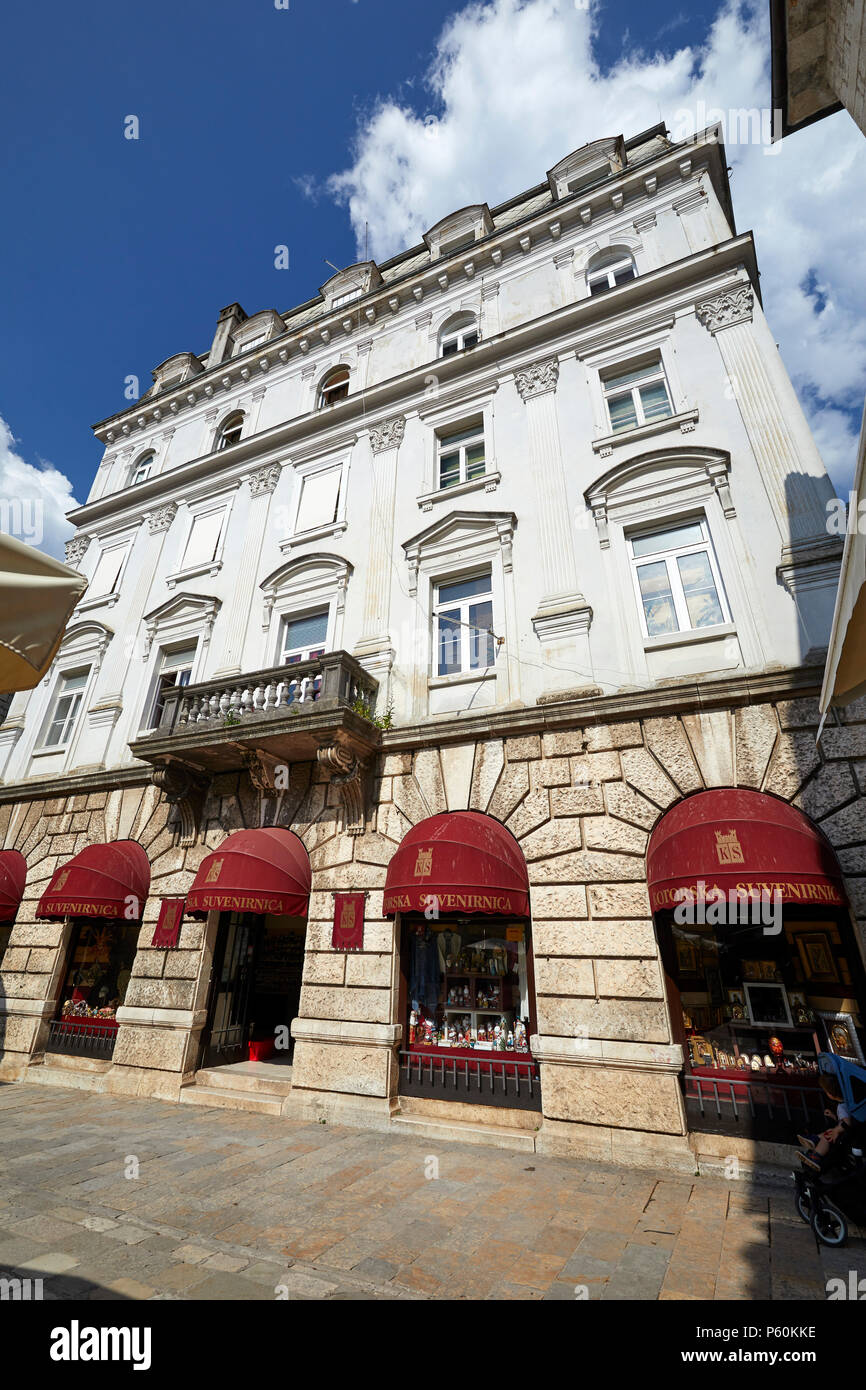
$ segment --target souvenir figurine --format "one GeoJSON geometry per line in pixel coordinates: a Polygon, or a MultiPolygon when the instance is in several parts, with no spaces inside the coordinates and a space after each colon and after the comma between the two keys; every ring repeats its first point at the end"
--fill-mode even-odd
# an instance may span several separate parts
{"type": "Polygon", "coordinates": [[[410,1013],[409,1026],[409,1038],[410,1046],[414,1044],[416,1040],[416,1035],[418,1020],[418,1012],[413,1008],[410,1013]]]}
{"type": "Polygon", "coordinates": [[[428,1046],[432,1046],[433,1042],[433,1025],[431,1020],[425,1018],[423,1025],[423,1037],[424,1045],[428,1046]]]}
{"type": "Polygon", "coordinates": [[[477,1032],[477,1038],[479,1042],[485,1042],[487,1039],[486,1029],[483,1022],[479,1026],[477,1032]]]}
{"type": "Polygon", "coordinates": [[[751,1062],[751,1068],[754,1072],[761,1069],[761,1061],[759,1056],[757,1053],[753,1055],[751,1062]]]}
{"type": "Polygon", "coordinates": [[[514,1033],[510,1028],[507,1035],[506,1046],[509,1051],[514,1050],[514,1033]]]}
{"type": "Polygon", "coordinates": [[[770,1054],[765,1054],[763,1061],[764,1067],[769,1069],[773,1068],[775,1064],[770,1054]]]}

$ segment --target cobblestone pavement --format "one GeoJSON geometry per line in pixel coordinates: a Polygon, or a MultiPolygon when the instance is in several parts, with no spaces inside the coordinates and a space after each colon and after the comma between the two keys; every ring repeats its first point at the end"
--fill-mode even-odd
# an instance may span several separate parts
{"type": "Polygon", "coordinates": [[[44,1297],[63,1299],[576,1299],[825,1299],[828,1278],[866,1273],[866,1243],[857,1239],[840,1252],[817,1247],[811,1232],[796,1216],[789,1187],[678,1176],[263,1116],[30,1085],[0,1085],[0,1273],[43,1279],[44,1297]]]}

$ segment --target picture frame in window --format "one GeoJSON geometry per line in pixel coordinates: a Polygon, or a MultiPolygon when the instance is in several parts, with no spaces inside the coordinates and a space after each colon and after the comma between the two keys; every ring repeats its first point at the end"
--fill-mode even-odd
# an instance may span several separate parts
{"type": "Polygon", "coordinates": [[[837,983],[839,978],[833,955],[829,934],[825,932],[799,933],[796,938],[797,946],[806,980],[811,983],[837,983]]]}
{"type": "Polygon", "coordinates": [[[749,1017],[749,1021],[756,1025],[793,1026],[786,988],[780,983],[758,983],[750,982],[743,985],[749,1017]]]}
{"type": "Polygon", "coordinates": [[[678,974],[699,976],[701,972],[701,961],[699,949],[695,943],[688,938],[677,936],[675,942],[678,974]]]}
{"type": "Polygon", "coordinates": [[[829,1050],[834,1054],[864,1066],[864,1054],[853,1015],[849,1013],[829,1011],[818,1011],[818,1016],[824,1022],[829,1050]]]}

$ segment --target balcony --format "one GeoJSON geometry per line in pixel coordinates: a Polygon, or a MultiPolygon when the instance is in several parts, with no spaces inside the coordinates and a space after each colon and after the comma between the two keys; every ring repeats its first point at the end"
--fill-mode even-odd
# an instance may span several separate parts
{"type": "Polygon", "coordinates": [[[379,730],[371,720],[379,684],[348,652],[336,650],[313,660],[270,668],[245,675],[214,678],[168,692],[158,726],[129,745],[134,756],[154,766],[153,781],[163,789],[170,801],[187,804],[196,788],[201,792],[213,774],[245,768],[260,791],[280,791],[279,765],[319,760],[344,785],[360,779],[362,769],[379,740],[379,730]]]}

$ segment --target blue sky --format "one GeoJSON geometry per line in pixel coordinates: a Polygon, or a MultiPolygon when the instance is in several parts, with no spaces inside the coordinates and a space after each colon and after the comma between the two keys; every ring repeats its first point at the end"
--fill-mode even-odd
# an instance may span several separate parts
{"type": "MultiPolygon", "coordinates": [[[[1,88],[3,217],[0,221],[4,330],[0,343],[0,413],[12,437],[0,435],[0,476],[7,491],[38,470],[58,507],[83,499],[101,452],[88,427],[124,406],[124,378],[135,373],[146,390],[151,368],[177,350],[205,351],[220,307],[238,299],[249,313],[268,306],[283,310],[310,297],[331,273],[323,261],[353,262],[364,220],[371,222],[371,251],[382,258],[469,197],[495,202],[543,178],[545,167],[585,140],[622,129],[627,136],[663,117],[672,122],[671,102],[768,100],[763,5],[736,4],[726,13],[710,0],[700,10],[654,0],[594,2],[588,13],[583,0],[488,0],[481,4],[363,0],[291,0],[287,11],[270,0],[154,0],[145,8],[93,0],[84,8],[45,0],[39,5],[8,8],[4,20],[4,80],[1,88]],[[543,73],[550,52],[566,56],[555,92],[543,73]],[[500,43],[518,53],[519,69],[486,60],[500,43]],[[432,116],[440,143],[435,160],[418,137],[432,116]],[[124,140],[124,118],[133,113],[140,120],[140,139],[124,140]],[[290,270],[274,269],[274,245],[290,247],[290,270]],[[520,117],[489,120],[502,106],[520,117]]],[[[843,454],[862,395],[863,342],[844,302],[845,236],[825,247],[826,228],[808,220],[779,295],[779,342],[826,452],[843,454]],[[821,331],[843,341],[848,369],[830,380],[810,367],[821,331]]],[[[800,196],[829,139],[805,133],[784,144],[793,148],[735,173],[733,188],[740,228],[756,225],[757,189],[771,175],[800,196]]],[[[786,251],[771,221],[758,248],[766,294],[786,251]]],[[[839,180],[864,167],[846,114],[825,123],[844,134],[839,180]]],[[[847,192],[830,190],[836,221],[847,192]]]]}

